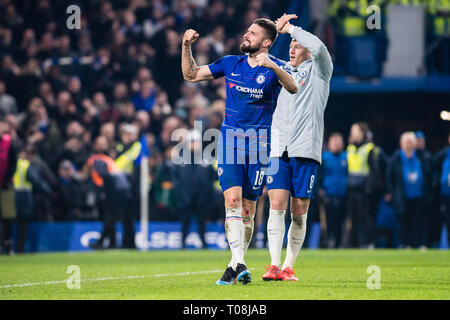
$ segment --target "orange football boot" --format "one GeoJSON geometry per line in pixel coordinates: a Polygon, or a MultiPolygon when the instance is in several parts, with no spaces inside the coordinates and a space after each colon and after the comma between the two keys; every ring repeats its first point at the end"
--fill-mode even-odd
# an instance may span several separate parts
{"type": "Polygon", "coordinates": [[[289,267],[285,268],[287,269],[282,270],[281,275],[283,281],[298,281],[298,279],[295,274],[293,268],[289,267]]]}
{"type": "Polygon", "coordinates": [[[267,271],[262,277],[263,280],[266,281],[277,281],[282,280],[282,272],[280,268],[274,265],[267,265],[265,267],[267,271]]]}

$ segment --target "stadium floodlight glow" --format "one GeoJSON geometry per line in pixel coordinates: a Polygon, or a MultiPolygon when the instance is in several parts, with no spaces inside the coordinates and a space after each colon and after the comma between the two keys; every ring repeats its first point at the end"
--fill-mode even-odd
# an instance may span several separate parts
{"type": "Polygon", "coordinates": [[[450,112],[448,111],[443,110],[442,112],[441,110],[440,116],[442,120],[446,121],[450,121],[450,112]]]}

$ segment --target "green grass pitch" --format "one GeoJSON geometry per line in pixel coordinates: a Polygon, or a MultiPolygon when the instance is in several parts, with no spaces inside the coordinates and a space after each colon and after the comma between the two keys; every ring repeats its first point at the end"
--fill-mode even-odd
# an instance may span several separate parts
{"type": "Polygon", "coordinates": [[[253,249],[246,254],[246,263],[252,274],[252,283],[245,286],[239,283],[231,286],[218,286],[214,283],[221,275],[230,257],[229,251],[190,250],[184,251],[152,251],[144,252],[123,250],[80,253],[27,254],[12,256],[0,256],[0,299],[113,299],[210,300],[223,299],[227,300],[268,299],[298,300],[307,299],[450,299],[450,251],[432,250],[421,251],[413,250],[302,250],[295,266],[296,273],[300,280],[296,282],[265,282],[260,279],[269,261],[269,250],[253,249]],[[72,275],[66,272],[70,265],[79,265],[81,278],[80,289],[68,289],[66,280],[72,275]],[[372,274],[367,271],[372,264],[379,267],[381,288],[370,290],[367,286],[367,280],[372,274]]]}

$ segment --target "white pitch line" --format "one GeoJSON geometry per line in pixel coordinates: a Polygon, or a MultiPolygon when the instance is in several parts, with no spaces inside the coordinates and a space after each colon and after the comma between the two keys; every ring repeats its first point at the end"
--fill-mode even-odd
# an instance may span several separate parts
{"type": "Polygon", "coordinates": [[[222,270],[211,270],[209,271],[205,271],[187,272],[182,273],[168,274],[155,274],[154,277],[158,277],[175,276],[179,276],[188,275],[199,274],[216,273],[224,271],[222,270]]]}
{"type": "MultiPolygon", "coordinates": [[[[85,282],[90,281],[90,282],[101,281],[112,280],[135,279],[139,278],[158,277],[179,276],[199,274],[216,273],[223,271],[221,270],[210,270],[208,271],[202,271],[188,272],[168,274],[143,275],[112,277],[92,278],[88,279],[81,279],[81,282],[85,282]]],[[[35,286],[46,285],[50,285],[65,284],[68,280],[62,280],[60,281],[34,282],[31,282],[19,284],[12,284],[8,285],[0,286],[0,289],[35,286]]]]}

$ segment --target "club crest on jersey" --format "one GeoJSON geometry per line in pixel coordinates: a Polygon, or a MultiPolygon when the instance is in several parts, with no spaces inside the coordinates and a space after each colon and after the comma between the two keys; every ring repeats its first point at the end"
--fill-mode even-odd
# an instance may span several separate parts
{"type": "Polygon", "coordinates": [[[308,71],[302,71],[300,74],[301,77],[304,78],[306,77],[308,73],[306,72],[308,71]]]}
{"type": "Polygon", "coordinates": [[[304,86],[305,84],[305,80],[302,80],[300,83],[301,86],[304,86]]]}
{"type": "Polygon", "coordinates": [[[258,84],[261,84],[265,82],[265,76],[262,74],[261,74],[257,76],[256,81],[258,84]]]}
{"type": "Polygon", "coordinates": [[[223,173],[223,168],[221,167],[220,166],[217,170],[218,176],[221,176],[223,173]]]}

